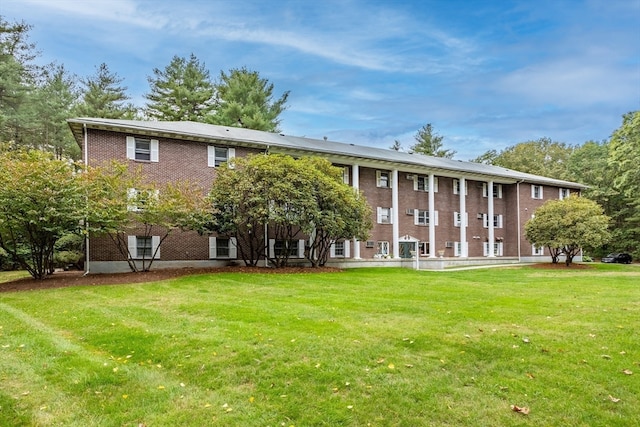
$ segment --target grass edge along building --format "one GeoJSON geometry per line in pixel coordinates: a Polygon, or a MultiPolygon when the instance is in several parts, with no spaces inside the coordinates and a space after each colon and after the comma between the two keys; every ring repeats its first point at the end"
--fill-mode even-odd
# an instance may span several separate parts
{"type": "MultiPolygon", "coordinates": [[[[77,118],[67,120],[87,165],[96,166],[112,160],[127,162],[141,168],[147,178],[160,184],[180,180],[190,180],[208,189],[215,178],[216,167],[231,158],[256,153],[281,153],[295,157],[319,156],[344,169],[344,182],[362,191],[372,209],[374,226],[368,241],[339,241],[334,244],[328,265],[340,267],[375,266],[400,266],[429,269],[441,269],[445,266],[540,261],[550,260],[547,248],[535,248],[524,237],[524,225],[538,206],[551,199],[561,199],[584,188],[581,184],[524,173],[496,166],[400,152],[393,150],[230,127],[191,122],[144,121],[88,118],[77,118]]],[[[233,240],[220,236],[200,236],[194,232],[175,232],[162,243],[162,252],[154,262],[154,268],[205,267],[225,266],[239,262],[233,240]]],[[[88,243],[86,268],[93,273],[128,271],[128,265],[108,238],[92,237],[88,243]]],[[[301,240],[293,257],[303,263],[305,241],[301,240]]],[[[128,236],[133,257],[137,258],[138,236],[128,236]]],[[[270,239],[269,251],[278,251],[278,243],[270,239]]],[[[143,243],[153,249],[156,239],[143,243]]]]}

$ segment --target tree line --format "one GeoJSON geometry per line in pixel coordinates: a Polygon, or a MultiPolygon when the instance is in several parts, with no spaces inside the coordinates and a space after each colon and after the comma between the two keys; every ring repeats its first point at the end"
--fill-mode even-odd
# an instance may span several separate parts
{"type": "Polygon", "coordinates": [[[518,171],[586,184],[587,188],[581,191],[584,197],[597,202],[610,219],[611,238],[607,244],[601,247],[595,244],[591,255],[600,256],[609,252],[627,252],[640,259],[640,110],[623,114],[621,126],[614,130],[610,138],[603,141],[588,141],[581,145],[571,145],[546,138],[519,143],[500,151],[490,150],[471,161],[501,166],[518,171]]]}
{"type": "Polygon", "coordinates": [[[147,102],[140,108],[133,105],[121,78],[104,63],[97,65],[94,75],[78,78],[63,65],[54,63],[39,67],[33,62],[37,56],[35,44],[28,41],[30,26],[24,22],[8,22],[0,15],[0,141],[13,141],[17,146],[35,148],[53,153],[58,158],[79,159],[80,151],[65,121],[70,117],[93,117],[117,119],[143,119],[177,121],[186,120],[274,132],[279,131],[280,115],[286,108],[289,91],[277,97],[274,92],[274,85],[254,71],[244,67],[221,72],[214,82],[206,66],[193,53],[187,58],[175,55],[165,68],[154,68],[148,78],[149,90],[144,96],[147,102]]]}
{"type": "Polygon", "coordinates": [[[28,271],[34,278],[43,279],[57,268],[82,259],[82,241],[85,236],[106,238],[112,242],[133,272],[150,270],[159,253],[162,244],[173,232],[190,231],[205,235],[215,233],[232,241],[242,260],[252,267],[266,257],[274,267],[285,267],[290,263],[291,250],[304,240],[304,256],[314,267],[323,266],[327,262],[331,246],[338,240],[366,239],[372,226],[371,210],[361,193],[343,182],[342,169],[332,166],[328,160],[314,157],[295,159],[289,156],[273,154],[258,154],[232,160],[233,164],[222,164],[209,192],[186,181],[169,183],[162,186],[150,183],[141,170],[119,162],[93,167],[55,158],[52,154],[40,150],[14,148],[0,144],[0,243],[0,267],[5,264],[28,271]],[[129,240],[130,235],[156,242],[149,253],[133,253],[129,240]],[[281,251],[270,251],[266,228],[269,236],[281,243],[281,251]]]}

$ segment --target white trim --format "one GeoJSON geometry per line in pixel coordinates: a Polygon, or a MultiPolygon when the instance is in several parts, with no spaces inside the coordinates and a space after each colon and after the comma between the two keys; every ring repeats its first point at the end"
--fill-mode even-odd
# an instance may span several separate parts
{"type": "Polygon", "coordinates": [[[126,155],[127,159],[135,160],[135,137],[131,136],[126,136],[126,155]]]}
{"type": "Polygon", "coordinates": [[[152,240],[152,258],[159,259],[160,259],[160,236],[151,236],[152,240]]]}
{"type": "Polygon", "coordinates": [[[137,257],[137,236],[133,235],[129,235],[128,238],[128,250],[129,254],[132,259],[136,259],[137,257]]]}
{"type": "Polygon", "coordinates": [[[159,162],[159,141],[155,139],[151,139],[150,142],[150,161],[153,162],[159,162]]]}

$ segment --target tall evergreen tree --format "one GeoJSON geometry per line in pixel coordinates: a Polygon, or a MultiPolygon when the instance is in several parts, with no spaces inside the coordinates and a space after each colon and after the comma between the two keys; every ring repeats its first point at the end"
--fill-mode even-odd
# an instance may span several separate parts
{"type": "Polygon", "coordinates": [[[81,97],[81,101],[77,107],[76,111],[76,115],[84,117],[109,118],[112,119],[130,119],[134,117],[136,113],[136,109],[132,104],[127,102],[130,99],[126,92],[127,87],[121,85],[124,79],[119,77],[116,73],[110,71],[106,63],[102,63],[97,67],[94,75],[82,80],[81,97]]]}
{"type": "Polygon", "coordinates": [[[258,72],[248,70],[244,67],[240,69],[231,69],[229,73],[221,72],[219,80],[216,84],[216,112],[210,117],[210,122],[221,125],[240,127],[272,132],[279,132],[280,115],[285,109],[289,91],[284,92],[277,100],[273,100],[274,85],[266,79],[260,77],[258,72]]]}
{"type": "Polygon", "coordinates": [[[188,60],[182,57],[174,56],[170,63],[162,70],[157,68],[153,70],[153,76],[147,77],[150,84],[150,92],[144,96],[148,101],[146,105],[145,115],[152,119],[172,121],[189,121],[204,122],[214,107],[213,99],[214,89],[209,72],[205,67],[192,53],[188,60]]]}
{"type": "Polygon", "coordinates": [[[447,158],[451,159],[456,153],[456,151],[443,148],[443,142],[444,137],[436,133],[430,123],[420,128],[414,137],[416,143],[410,147],[411,151],[415,153],[431,156],[447,158]]]}
{"type": "Polygon", "coordinates": [[[33,97],[33,106],[38,118],[36,135],[33,143],[43,150],[53,152],[58,159],[65,158],[79,159],[80,151],[71,133],[66,121],[73,113],[78,97],[78,92],[74,77],[61,65],[50,65],[43,71],[43,80],[36,90],[33,97]]]}
{"type": "Polygon", "coordinates": [[[31,28],[28,24],[21,22],[10,23],[0,16],[0,140],[11,140],[19,144],[29,141],[33,126],[33,118],[28,108],[28,99],[34,88],[38,70],[32,61],[37,55],[34,44],[28,41],[28,33],[31,28]]]}

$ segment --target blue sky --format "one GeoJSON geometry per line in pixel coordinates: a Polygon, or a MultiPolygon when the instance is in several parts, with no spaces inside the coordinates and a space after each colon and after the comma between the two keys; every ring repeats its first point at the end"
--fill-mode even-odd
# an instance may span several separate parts
{"type": "Polygon", "coordinates": [[[102,61],[123,79],[134,104],[142,106],[149,87],[147,79],[155,68],[164,68],[174,55],[187,57],[193,52],[216,78],[221,71],[246,66],[274,84],[276,95],[290,91],[287,111],[282,116],[281,130],[286,134],[388,148],[397,139],[408,149],[417,130],[428,122],[444,137],[445,148],[457,150],[456,159],[468,160],[488,151],[543,137],[572,144],[605,139],[621,124],[621,115],[640,108],[640,0],[527,0],[523,1],[443,0],[307,0],[251,1],[235,0],[0,0],[0,14],[8,21],[23,20],[34,26],[29,36],[41,52],[39,63],[59,62],[79,77],[90,76],[102,61]]]}

